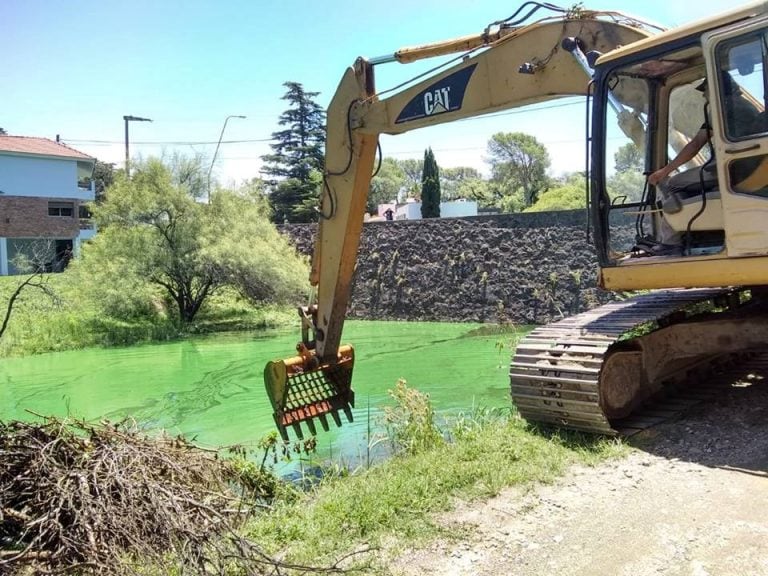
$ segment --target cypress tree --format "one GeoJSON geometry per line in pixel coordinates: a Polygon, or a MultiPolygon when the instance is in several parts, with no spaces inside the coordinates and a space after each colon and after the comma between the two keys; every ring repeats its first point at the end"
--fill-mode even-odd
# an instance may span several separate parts
{"type": "Polygon", "coordinates": [[[422,218],[440,218],[440,203],[441,195],[439,175],[439,169],[431,147],[425,150],[424,159],[424,165],[422,175],[422,180],[421,199],[422,203],[421,210],[422,218]]]}

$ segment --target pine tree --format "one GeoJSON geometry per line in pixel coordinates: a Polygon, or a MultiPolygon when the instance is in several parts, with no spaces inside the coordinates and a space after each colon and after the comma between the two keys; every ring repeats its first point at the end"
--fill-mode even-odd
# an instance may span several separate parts
{"type": "Polygon", "coordinates": [[[424,159],[424,165],[422,174],[421,207],[422,218],[440,218],[440,205],[441,195],[439,175],[439,169],[433,153],[431,147],[425,150],[424,159]]]}
{"type": "Polygon", "coordinates": [[[286,92],[282,99],[289,102],[289,108],[280,115],[279,124],[285,129],[272,133],[272,138],[276,142],[270,145],[273,152],[261,157],[265,164],[261,171],[266,175],[279,179],[270,192],[270,203],[273,209],[273,218],[275,222],[306,222],[314,219],[314,211],[307,210],[307,205],[317,205],[319,195],[318,174],[322,174],[324,162],[325,124],[325,112],[313,99],[319,92],[306,92],[301,84],[296,82],[285,82],[286,92]]]}

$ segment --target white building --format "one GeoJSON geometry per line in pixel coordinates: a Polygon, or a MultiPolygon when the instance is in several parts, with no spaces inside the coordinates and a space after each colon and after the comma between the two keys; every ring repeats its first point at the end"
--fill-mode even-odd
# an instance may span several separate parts
{"type": "Polygon", "coordinates": [[[92,176],[95,159],[60,143],[42,138],[0,135],[0,276],[17,273],[12,262],[18,254],[38,253],[44,248],[43,265],[50,271],[62,269],[70,256],[78,254],[81,242],[95,233],[83,204],[95,200],[93,181],[87,187],[83,182],[92,176]]]}
{"type": "MultiPolygon", "coordinates": [[[[442,218],[476,216],[478,212],[477,201],[457,200],[459,201],[441,202],[440,207],[440,217],[442,218]]],[[[409,201],[404,204],[400,204],[396,206],[394,220],[417,220],[422,218],[421,213],[421,202],[413,201],[409,201]]]]}

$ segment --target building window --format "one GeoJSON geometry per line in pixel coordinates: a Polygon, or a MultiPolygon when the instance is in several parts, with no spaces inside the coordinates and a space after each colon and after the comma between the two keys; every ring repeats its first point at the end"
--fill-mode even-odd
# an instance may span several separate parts
{"type": "Polygon", "coordinates": [[[48,216],[65,217],[70,217],[70,218],[74,216],[74,203],[70,202],[48,202],[48,216]]]}

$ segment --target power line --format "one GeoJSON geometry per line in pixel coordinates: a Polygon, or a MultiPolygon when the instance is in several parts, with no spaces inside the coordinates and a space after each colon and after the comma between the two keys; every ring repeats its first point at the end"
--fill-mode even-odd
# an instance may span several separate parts
{"type": "MultiPolygon", "coordinates": [[[[437,148],[433,147],[432,148],[434,152],[444,152],[469,151],[486,150],[486,146],[479,147],[475,146],[473,147],[437,148]]],[[[540,140],[539,142],[544,145],[561,144],[582,144],[586,141],[583,137],[578,139],[556,140],[540,140]]],[[[407,154],[419,154],[423,153],[423,149],[419,150],[405,150],[385,153],[384,156],[393,156],[407,154]]],[[[606,137],[606,140],[627,140],[625,136],[606,137]]]]}
{"type": "MultiPolygon", "coordinates": [[[[553,104],[524,109],[503,111],[459,120],[461,122],[475,121],[484,119],[517,114],[536,112],[537,111],[570,106],[582,105],[582,102],[564,102],[566,103],[553,104]]],[[[152,146],[157,145],[177,146],[194,145],[216,145],[218,141],[131,141],[131,144],[152,146]]],[[[61,138],[65,142],[75,144],[112,145],[120,145],[124,143],[123,141],[88,139],[77,139],[61,138]]],[[[275,138],[262,138],[238,140],[231,140],[221,141],[221,144],[244,144],[251,143],[272,142],[276,141],[275,138]]]]}
{"type": "MultiPolygon", "coordinates": [[[[216,145],[218,141],[135,141],[131,140],[131,144],[144,145],[216,145]]],[[[105,145],[118,144],[123,144],[125,141],[98,140],[76,139],[62,138],[65,142],[83,144],[101,144],[105,145]]],[[[245,143],[268,142],[274,141],[273,137],[272,138],[258,139],[236,140],[222,141],[221,144],[234,144],[245,143]]]]}
{"type": "MultiPolygon", "coordinates": [[[[452,147],[438,148],[432,147],[433,151],[435,152],[482,151],[486,150],[487,146],[473,146],[471,147],[452,147]]],[[[582,138],[577,139],[557,140],[543,140],[539,142],[544,145],[561,144],[582,144],[586,141],[582,138]]],[[[413,150],[402,150],[391,152],[384,151],[384,157],[399,156],[407,154],[423,154],[423,149],[413,150]]],[[[219,160],[259,160],[262,156],[220,156],[219,160]]],[[[615,136],[606,138],[606,140],[626,140],[626,136],[615,136]]]]}
{"type": "Polygon", "coordinates": [[[470,121],[489,118],[496,118],[496,117],[534,112],[542,110],[572,106],[577,106],[575,105],[584,106],[583,102],[579,101],[574,102],[569,102],[549,105],[532,108],[520,109],[503,111],[475,117],[461,119],[458,121],[470,121]]]}

